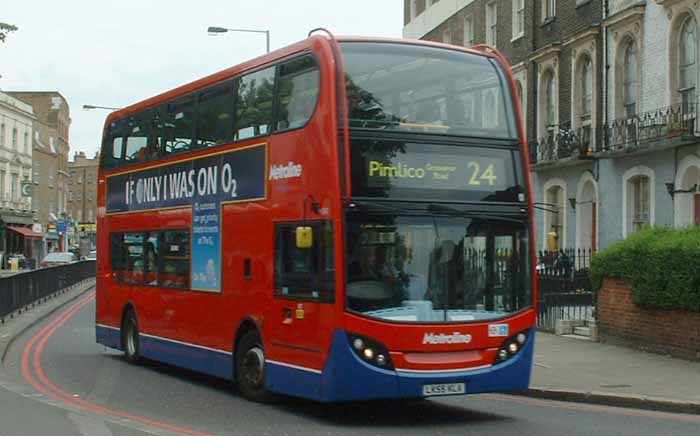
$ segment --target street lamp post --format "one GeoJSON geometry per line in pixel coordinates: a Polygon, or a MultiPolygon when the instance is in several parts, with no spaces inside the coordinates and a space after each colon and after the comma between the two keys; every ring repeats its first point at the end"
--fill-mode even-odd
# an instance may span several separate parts
{"type": "Polygon", "coordinates": [[[91,105],[85,104],[81,107],[85,110],[102,109],[115,111],[120,109],[122,108],[114,107],[101,106],[95,105],[91,105]]]}
{"type": "Polygon", "coordinates": [[[270,34],[269,30],[262,30],[240,29],[235,29],[219,27],[214,26],[210,26],[207,30],[210,35],[215,36],[220,33],[235,32],[239,32],[256,33],[265,34],[266,38],[266,52],[269,53],[270,51],[270,34]]]}

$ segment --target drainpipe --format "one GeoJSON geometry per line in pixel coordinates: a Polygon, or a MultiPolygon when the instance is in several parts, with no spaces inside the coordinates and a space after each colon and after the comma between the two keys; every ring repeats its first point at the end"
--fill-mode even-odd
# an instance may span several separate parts
{"type": "MultiPolygon", "coordinates": [[[[609,67],[608,58],[608,44],[607,40],[608,34],[608,28],[604,24],[603,41],[603,68],[602,72],[603,88],[602,114],[601,145],[607,146],[607,132],[606,132],[608,117],[608,71],[609,67]]],[[[609,11],[608,4],[608,0],[604,0],[603,22],[607,19],[609,11]]],[[[599,174],[595,175],[597,182],[599,174]]]]}

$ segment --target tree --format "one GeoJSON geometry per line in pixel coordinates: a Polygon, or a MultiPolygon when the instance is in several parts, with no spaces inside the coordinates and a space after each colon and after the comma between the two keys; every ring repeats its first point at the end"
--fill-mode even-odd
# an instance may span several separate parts
{"type": "Polygon", "coordinates": [[[7,23],[0,22],[0,42],[4,42],[7,35],[12,32],[13,32],[19,29],[15,26],[7,23]]]}

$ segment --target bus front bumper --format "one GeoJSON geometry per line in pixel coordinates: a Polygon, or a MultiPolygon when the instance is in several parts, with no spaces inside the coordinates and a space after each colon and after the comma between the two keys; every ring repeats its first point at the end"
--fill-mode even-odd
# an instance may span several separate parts
{"type": "Polygon", "coordinates": [[[369,364],[364,361],[353,352],[345,331],[337,330],[334,335],[332,347],[325,368],[321,371],[311,371],[298,367],[284,366],[269,362],[267,366],[267,388],[275,392],[302,397],[324,402],[352,401],[395,398],[417,398],[424,397],[424,386],[431,385],[464,383],[464,394],[526,390],[529,385],[533,357],[534,341],[534,333],[529,335],[528,340],[517,354],[504,362],[487,367],[456,371],[422,372],[383,369],[369,364]]]}

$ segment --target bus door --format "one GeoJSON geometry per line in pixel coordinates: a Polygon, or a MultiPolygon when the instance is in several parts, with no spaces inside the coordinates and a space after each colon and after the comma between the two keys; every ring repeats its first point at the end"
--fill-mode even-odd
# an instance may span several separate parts
{"type": "Polygon", "coordinates": [[[270,329],[270,351],[267,356],[272,360],[321,371],[325,356],[323,345],[331,327],[335,289],[335,267],[333,247],[333,230],[331,221],[275,223],[275,288],[271,319],[274,324],[270,329]]]}

